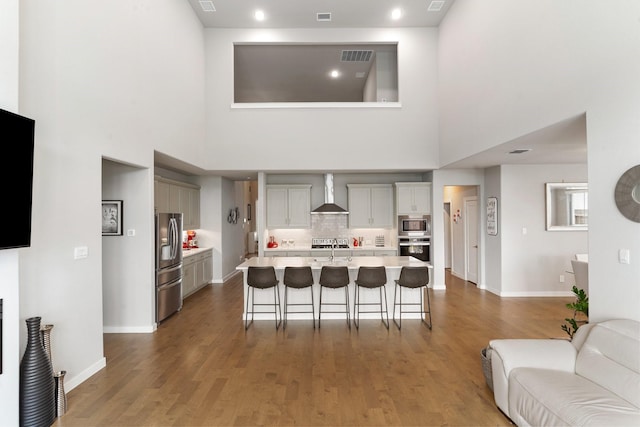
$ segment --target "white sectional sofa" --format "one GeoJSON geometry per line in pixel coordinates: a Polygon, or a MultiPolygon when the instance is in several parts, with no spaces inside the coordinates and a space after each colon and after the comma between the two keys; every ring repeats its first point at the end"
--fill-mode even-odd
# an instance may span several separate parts
{"type": "Polygon", "coordinates": [[[596,426],[600,427],[627,426],[640,426],[640,322],[629,320],[610,320],[599,323],[590,323],[580,327],[571,341],[560,339],[498,339],[490,341],[492,374],[495,401],[500,410],[519,426],[596,426]]]}

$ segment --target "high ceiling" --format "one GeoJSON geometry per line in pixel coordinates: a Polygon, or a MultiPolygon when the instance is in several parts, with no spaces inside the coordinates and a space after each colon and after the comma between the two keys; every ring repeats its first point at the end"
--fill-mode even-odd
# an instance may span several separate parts
{"type": "MultiPolygon", "coordinates": [[[[399,0],[393,3],[386,0],[271,0],[215,0],[209,1],[188,0],[205,28],[333,28],[420,27],[437,27],[455,0],[436,1],[428,0],[399,0]],[[399,7],[403,13],[401,19],[395,21],[390,18],[392,7],[399,7]],[[254,19],[254,11],[261,8],[265,14],[265,21],[259,22],[254,19]],[[331,14],[331,21],[317,21],[317,13],[331,14]],[[216,9],[206,13],[200,3],[216,9]],[[441,6],[440,11],[429,11],[430,6],[441,6]]],[[[567,119],[472,156],[443,166],[447,168],[482,168],[505,164],[558,164],[587,163],[586,118],[582,115],[567,119]],[[508,154],[512,151],[530,149],[522,154],[508,154]]],[[[160,153],[156,153],[156,165],[168,169],[195,175],[215,174],[236,180],[256,179],[257,171],[206,171],[160,153]]],[[[298,54],[297,62],[306,62],[298,54]]],[[[313,171],[291,171],[282,172],[312,172],[313,171]]],[[[313,61],[318,61],[317,54],[313,61]]],[[[345,173],[354,171],[339,171],[345,173]]]]}
{"type": "Polygon", "coordinates": [[[262,0],[214,0],[208,1],[188,0],[205,28],[341,28],[420,27],[437,27],[455,0],[434,1],[430,0],[399,0],[392,2],[388,0],[270,0],[266,2],[262,0]],[[393,20],[391,16],[393,8],[399,8],[402,13],[401,19],[393,20]],[[262,10],[266,16],[260,23],[253,17],[256,10],[262,10]],[[331,20],[318,21],[317,14],[331,14],[331,20]],[[212,7],[216,10],[208,12],[202,9],[211,9],[212,7]]]}

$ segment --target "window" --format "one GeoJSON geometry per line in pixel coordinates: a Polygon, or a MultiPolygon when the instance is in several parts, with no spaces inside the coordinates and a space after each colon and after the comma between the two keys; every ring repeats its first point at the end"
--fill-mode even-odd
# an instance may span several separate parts
{"type": "Polygon", "coordinates": [[[234,103],[274,103],[337,102],[398,102],[397,43],[350,44],[268,43],[234,44],[234,103]]]}

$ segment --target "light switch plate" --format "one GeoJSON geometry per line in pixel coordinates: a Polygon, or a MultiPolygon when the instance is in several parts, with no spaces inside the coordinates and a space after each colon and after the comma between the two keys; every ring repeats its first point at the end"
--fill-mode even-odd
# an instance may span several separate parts
{"type": "Polygon", "coordinates": [[[127,232],[127,236],[131,237],[135,236],[135,229],[128,229],[127,232]]]}
{"type": "Polygon", "coordinates": [[[630,251],[627,249],[620,249],[619,252],[619,262],[623,264],[630,264],[630,251]]]}
{"type": "Polygon", "coordinates": [[[86,246],[82,246],[80,247],[75,247],[74,250],[74,259],[78,259],[87,258],[88,256],[88,247],[86,246]]]}

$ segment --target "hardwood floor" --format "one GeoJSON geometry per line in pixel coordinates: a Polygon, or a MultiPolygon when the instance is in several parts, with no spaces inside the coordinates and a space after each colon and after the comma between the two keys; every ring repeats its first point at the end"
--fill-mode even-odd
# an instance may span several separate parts
{"type": "Polygon", "coordinates": [[[538,338],[564,336],[561,326],[569,313],[565,306],[572,298],[501,298],[447,273],[447,291],[431,291],[433,326],[431,331],[417,320],[404,320],[400,332],[392,322],[388,331],[378,320],[361,320],[360,329],[348,328],[343,320],[323,320],[321,329],[314,330],[310,321],[289,320],[286,330],[276,330],[273,321],[257,321],[245,332],[242,317],[242,277],[238,274],[224,284],[210,285],[185,300],[183,310],[164,322],[154,334],[105,334],[104,343],[108,366],[68,393],[68,410],[53,426],[252,426],[256,425],[305,426],[428,426],[445,425],[468,426],[506,426],[512,423],[497,409],[482,372],[480,353],[490,339],[503,337],[538,338]]]}

